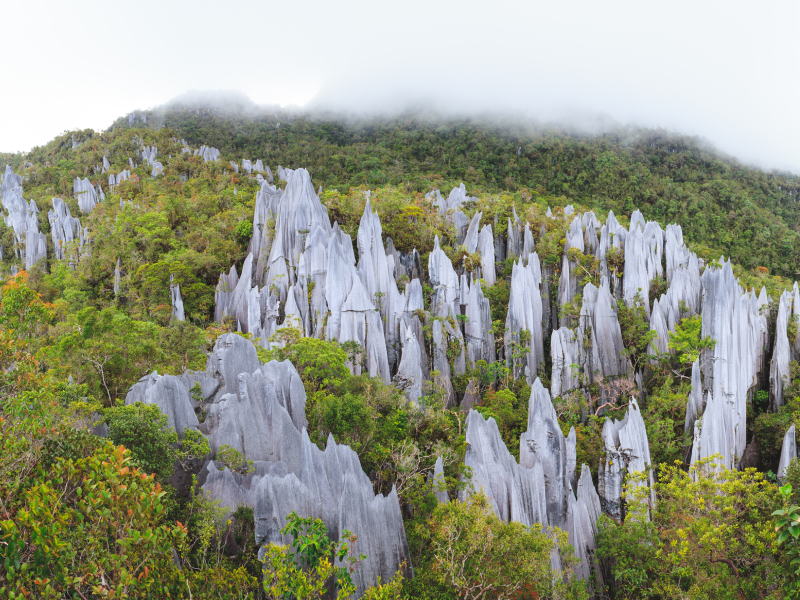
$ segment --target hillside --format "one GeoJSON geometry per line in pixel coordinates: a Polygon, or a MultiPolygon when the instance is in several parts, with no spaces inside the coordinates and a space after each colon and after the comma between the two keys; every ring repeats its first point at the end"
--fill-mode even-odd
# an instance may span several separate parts
{"type": "Polygon", "coordinates": [[[177,103],[119,118],[107,132],[71,131],[24,155],[4,155],[0,325],[0,587],[12,597],[114,597],[311,598],[337,588],[341,598],[778,598],[797,593],[791,531],[772,516],[800,491],[795,425],[800,417],[798,248],[797,177],[750,169],[692,139],[666,132],[621,128],[598,137],[519,120],[408,114],[384,119],[272,112],[239,98],[189,105],[177,103]]]}
{"type": "MultiPolygon", "coordinates": [[[[223,100],[202,107],[178,102],[140,114],[133,127],[169,127],[194,147],[205,143],[237,156],[258,156],[272,165],[305,165],[317,185],[342,191],[363,185],[373,187],[389,184],[402,187],[405,191],[426,193],[433,188],[450,189],[463,182],[477,193],[524,192],[564,197],[566,203],[578,202],[604,213],[628,214],[636,209],[664,226],[671,222],[682,223],[687,242],[713,249],[747,268],[762,266],[779,275],[796,275],[798,236],[800,179],[795,175],[764,172],[748,167],[715,151],[701,140],[665,131],[616,126],[609,134],[589,135],[573,129],[500,115],[456,118],[422,112],[389,117],[360,118],[340,115],[294,114],[260,108],[241,99],[232,104],[223,100]]],[[[130,127],[126,117],[114,122],[113,129],[130,127]]]]}

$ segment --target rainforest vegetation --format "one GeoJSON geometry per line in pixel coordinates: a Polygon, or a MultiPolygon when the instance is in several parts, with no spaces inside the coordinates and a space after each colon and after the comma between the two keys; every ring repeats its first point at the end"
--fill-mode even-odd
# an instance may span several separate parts
{"type": "MultiPolygon", "coordinates": [[[[214,322],[215,290],[220,274],[243,265],[251,235],[258,180],[231,168],[230,160],[261,159],[278,181],[278,166],[308,168],[332,219],[355,238],[368,191],[386,237],[403,253],[418,249],[424,269],[436,235],[452,261],[467,259],[454,229],[424,195],[435,188],[445,194],[463,182],[473,200],[464,212],[483,211],[482,223],[503,223],[515,213],[531,223],[541,263],[558,267],[569,221],[562,209],[593,210],[602,220],[611,209],[625,225],[634,209],[663,225],[679,223],[689,247],[708,263],[729,256],[742,286],[770,294],[769,325],[775,332],[778,297],[800,274],[800,177],[748,168],[696,139],[665,131],[620,127],[598,136],[508,117],[455,118],[415,113],[375,118],[268,111],[247,105],[216,107],[170,105],[117,120],[106,132],[70,131],[25,154],[0,155],[23,179],[24,197],[37,203],[39,227],[48,239],[48,258],[26,271],[16,257],[14,232],[0,221],[2,291],[0,295],[0,597],[21,598],[322,598],[335,587],[343,598],[354,590],[349,574],[359,566],[345,539],[328,540],[321,522],[294,516],[285,530],[297,543],[259,556],[254,540],[253,509],[243,506],[229,517],[193,487],[189,465],[209,452],[200,437],[179,438],[153,406],[123,404],[128,391],[143,375],[203,370],[217,336],[236,329],[235,322],[214,322]],[[90,253],[69,246],[67,260],[55,260],[47,215],[52,196],[62,198],[90,232],[90,253]],[[79,177],[102,183],[107,197],[88,216],[79,210],[72,183],[79,177]],[[148,165],[129,166],[143,145],[155,145],[165,173],[154,178],[148,165]],[[130,168],[130,178],[110,190],[99,168],[105,156],[114,174],[130,168]],[[180,285],[187,320],[172,319],[170,281],[180,285]],[[182,152],[184,141],[191,149],[206,144],[222,151],[219,162],[182,152]],[[115,270],[119,259],[120,286],[115,294],[115,270]]],[[[689,468],[683,427],[693,361],[709,342],[700,338],[700,316],[682,320],[666,355],[644,356],[652,338],[643,309],[619,305],[626,356],[646,372],[641,404],[657,475],[653,518],[637,518],[647,500],[631,486],[625,522],[602,517],[598,549],[609,598],[800,598],[798,509],[800,466],[795,462],[779,490],[776,474],[784,432],[800,419],[800,368],[794,363],[783,409],[770,413],[766,381],[748,404],[748,440],[758,439],[759,467],[738,471],[689,468]]],[[[479,493],[464,502],[437,503],[427,479],[437,457],[442,457],[451,499],[464,487],[465,413],[445,406],[440,390],[430,385],[421,408],[413,408],[395,387],[347,369],[353,348],[284,331],[284,347],[258,351],[261,360],[290,360],[303,380],[311,440],[322,447],[329,434],[355,450],[377,493],[398,492],[415,576],[396,578],[368,591],[367,598],[588,598],[565,558],[565,578],[551,579],[551,554],[567,547],[566,534],[501,521],[479,493]]],[[[518,456],[520,434],[527,427],[530,386],[501,363],[480,362],[452,382],[459,395],[472,383],[478,390],[477,411],[494,418],[509,450],[518,456]]],[[[603,454],[602,423],[625,414],[623,403],[596,414],[604,390],[597,388],[590,399],[567,397],[553,400],[564,432],[576,427],[578,464],[589,464],[594,479],[603,454]]],[[[502,347],[513,260],[498,269],[498,283],[486,288],[498,349],[502,347]]],[[[234,450],[221,459],[234,470],[247,474],[249,465],[234,450]]],[[[590,278],[599,276],[590,257],[576,257],[590,278]]]]}

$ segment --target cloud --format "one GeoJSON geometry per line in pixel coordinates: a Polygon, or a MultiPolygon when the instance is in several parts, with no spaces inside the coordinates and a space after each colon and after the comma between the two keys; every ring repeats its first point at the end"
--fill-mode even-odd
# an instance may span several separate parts
{"type": "Polygon", "coordinates": [[[43,1],[32,19],[29,6],[19,3],[6,8],[4,33],[0,45],[7,60],[2,69],[5,92],[0,100],[0,150],[21,150],[47,141],[65,129],[89,127],[100,129],[131,110],[152,107],[189,90],[240,90],[258,104],[302,105],[378,113],[423,105],[454,112],[503,111],[580,123],[614,120],[646,126],[660,126],[707,138],[722,150],[760,167],[800,170],[800,123],[796,108],[800,82],[796,77],[795,24],[800,16],[800,3],[792,1],[761,3],[674,0],[668,3],[564,1],[427,2],[377,3],[364,0],[298,0],[290,5],[262,2],[237,11],[206,0],[194,2],[143,0],[134,7],[117,3],[77,0],[71,4],[43,1]]]}

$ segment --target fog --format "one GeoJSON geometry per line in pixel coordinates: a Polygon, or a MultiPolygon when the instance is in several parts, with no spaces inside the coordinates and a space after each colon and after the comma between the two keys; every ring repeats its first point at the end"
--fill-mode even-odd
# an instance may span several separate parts
{"type": "Polygon", "coordinates": [[[0,98],[0,151],[16,151],[42,144],[68,128],[103,129],[131,110],[156,106],[189,90],[240,90],[256,103],[331,109],[351,112],[390,113],[412,105],[459,113],[511,111],[544,120],[554,119],[592,127],[611,121],[650,127],[659,126],[707,139],[724,152],[756,166],[800,171],[797,58],[794,26],[800,16],[800,2],[675,1],[667,3],[617,2],[429,2],[378,3],[365,1],[222,4],[205,0],[174,2],[144,0],[133,5],[90,1],[22,3],[4,7],[2,46],[4,94],[0,98]]]}

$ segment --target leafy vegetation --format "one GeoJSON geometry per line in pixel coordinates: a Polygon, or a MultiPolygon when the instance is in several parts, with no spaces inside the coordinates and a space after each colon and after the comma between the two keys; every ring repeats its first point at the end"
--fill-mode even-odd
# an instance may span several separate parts
{"type": "MultiPolygon", "coordinates": [[[[602,136],[585,136],[524,122],[428,118],[408,114],[381,120],[263,113],[251,108],[196,111],[176,106],[149,112],[146,126],[119,121],[107,132],[71,131],[26,155],[2,155],[24,179],[25,197],[38,202],[40,231],[49,232],[46,206],[59,195],[91,234],[91,253],[80,254],[76,244],[64,248],[69,260],[57,261],[48,235],[48,261],[11,276],[11,266],[21,270],[12,230],[0,222],[0,240],[7,258],[0,266],[0,594],[12,598],[120,597],[153,598],[318,598],[337,586],[340,598],[352,593],[352,539],[330,540],[320,522],[289,515],[284,533],[295,543],[267,550],[267,579],[255,545],[253,510],[240,506],[232,515],[201,495],[190,475],[210,452],[204,436],[188,430],[180,440],[156,406],[122,404],[130,385],[154,370],[166,375],[202,368],[216,337],[235,328],[235,323],[213,323],[214,292],[220,272],[241,268],[250,241],[257,180],[228,166],[244,157],[309,168],[330,216],[354,239],[367,199],[398,251],[418,250],[424,270],[435,238],[454,264],[472,268],[477,259],[458,244],[457,231],[424,194],[437,187],[445,194],[464,180],[473,199],[461,208],[470,216],[482,210],[481,223],[501,227],[515,214],[530,223],[542,269],[552,283],[562,265],[567,203],[602,216],[612,208],[622,223],[635,207],[662,224],[678,221],[691,248],[708,264],[722,254],[733,258],[740,283],[777,297],[800,262],[798,178],[749,169],[704,147],[700,141],[663,132],[622,128],[602,136]],[[76,176],[102,183],[108,197],[88,215],[81,214],[71,191],[76,176]],[[154,179],[146,166],[129,167],[141,144],[156,145],[166,171],[154,179]],[[181,139],[222,149],[221,161],[207,163],[182,149],[181,139]],[[111,190],[97,167],[106,156],[114,174],[129,168],[132,176],[111,190]],[[187,322],[172,319],[169,281],[180,284],[187,322]],[[108,426],[108,441],[89,433],[103,422],[108,426]],[[120,282],[115,294],[115,266],[120,262],[120,282]],[[172,488],[176,473],[187,481],[172,488]]],[[[748,439],[756,440],[765,473],[686,464],[684,422],[692,364],[716,343],[701,337],[702,319],[683,310],[666,354],[654,354],[646,306],[617,304],[626,356],[642,378],[641,391],[625,379],[593,384],[588,396],[569,394],[553,399],[564,433],[575,426],[578,464],[588,463],[594,474],[603,457],[602,429],[606,419],[623,417],[630,395],[638,396],[659,475],[652,503],[631,481],[623,524],[602,519],[598,552],[611,598],[740,598],[797,597],[795,535],[800,462],[793,462],[780,493],[773,482],[784,433],[800,416],[800,367],[793,362],[784,408],[768,413],[763,381],[748,408],[748,439]],[[607,403],[611,386],[621,394],[618,403],[607,403]]],[[[258,349],[260,360],[291,360],[306,387],[309,438],[322,448],[330,436],[355,450],[376,492],[398,491],[416,577],[398,576],[367,591],[365,598],[583,598],[586,586],[570,577],[572,556],[563,532],[500,522],[480,494],[456,502],[466,485],[464,413],[447,406],[436,384],[426,385],[422,408],[413,408],[395,388],[347,369],[363,355],[363,347],[308,338],[290,327],[280,329],[272,350],[258,349]],[[450,504],[438,505],[427,478],[441,455],[450,504]],[[549,555],[557,547],[567,577],[553,580],[549,555]]],[[[458,394],[472,384],[478,395],[475,409],[495,420],[508,449],[517,457],[520,435],[526,428],[530,387],[503,362],[478,361],[452,380],[458,394]]],[[[497,284],[482,287],[490,306],[497,351],[519,360],[530,336],[503,347],[513,258],[499,265],[497,284]]],[[[575,248],[568,253],[579,283],[599,282],[599,263],[575,248]]],[[[243,476],[253,467],[235,448],[221,447],[216,461],[243,476]]],[[[582,299],[557,307],[551,284],[551,307],[577,325],[582,299]]],[[[622,273],[625,254],[613,248],[606,257],[610,270],[622,273]]],[[[655,278],[648,291],[651,302],[665,290],[666,281],[655,278]]],[[[430,345],[432,322],[419,310],[426,345],[430,345]]],[[[547,356],[539,374],[547,387],[551,365],[547,356]]],[[[765,311],[774,334],[775,309],[765,311]]],[[[202,405],[201,389],[191,394],[202,405]]]]}

